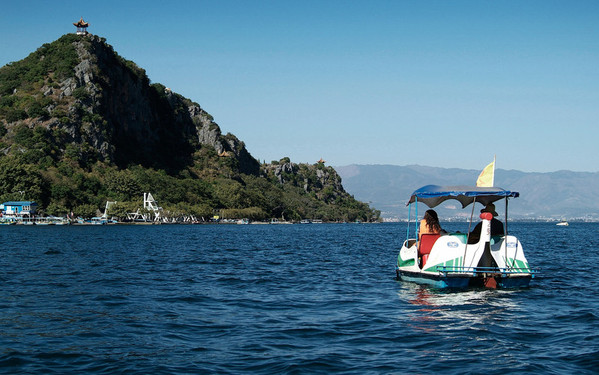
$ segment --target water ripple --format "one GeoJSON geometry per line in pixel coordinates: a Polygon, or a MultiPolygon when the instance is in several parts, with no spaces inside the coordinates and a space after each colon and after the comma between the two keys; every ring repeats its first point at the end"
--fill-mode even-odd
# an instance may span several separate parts
{"type": "Polygon", "coordinates": [[[173,374],[208,373],[231,374],[313,373],[374,374],[417,374],[594,373],[599,366],[599,297],[596,292],[599,280],[575,262],[584,258],[585,264],[596,264],[599,254],[591,250],[599,246],[598,225],[573,223],[566,230],[547,224],[514,223],[509,230],[520,237],[531,265],[542,267],[542,274],[525,290],[491,290],[443,291],[394,280],[394,262],[406,227],[398,225],[181,226],[46,227],[2,227],[6,247],[0,260],[2,288],[0,295],[0,373],[74,373],[173,374]]]}

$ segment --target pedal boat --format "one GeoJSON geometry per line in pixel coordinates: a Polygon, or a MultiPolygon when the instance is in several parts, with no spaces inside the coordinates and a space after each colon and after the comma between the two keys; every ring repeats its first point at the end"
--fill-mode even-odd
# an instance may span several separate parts
{"type": "Polygon", "coordinates": [[[413,192],[408,203],[409,213],[408,228],[406,238],[398,255],[396,272],[398,280],[414,282],[440,288],[465,288],[469,287],[510,288],[528,287],[536,272],[529,265],[520,242],[515,236],[508,235],[507,224],[508,200],[519,196],[519,192],[509,191],[494,187],[442,186],[428,185],[413,192]],[[458,200],[464,209],[472,203],[472,212],[468,232],[464,233],[430,234],[423,234],[420,241],[417,241],[418,225],[418,203],[423,203],[431,209],[447,200],[458,200]],[[493,215],[487,211],[479,215],[482,225],[479,243],[468,244],[473,219],[475,202],[485,205],[505,198],[504,235],[492,236],[490,228],[493,215]],[[415,206],[416,213],[414,238],[410,238],[411,216],[411,206],[415,206]]]}

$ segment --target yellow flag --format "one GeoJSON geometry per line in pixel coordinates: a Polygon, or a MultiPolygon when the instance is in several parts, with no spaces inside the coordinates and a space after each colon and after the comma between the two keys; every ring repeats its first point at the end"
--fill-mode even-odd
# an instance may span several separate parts
{"type": "Polygon", "coordinates": [[[494,183],[495,159],[493,162],[486,166],[480,174],[477,180],[476,185],[478,187],[493,187],[494,183]]]}

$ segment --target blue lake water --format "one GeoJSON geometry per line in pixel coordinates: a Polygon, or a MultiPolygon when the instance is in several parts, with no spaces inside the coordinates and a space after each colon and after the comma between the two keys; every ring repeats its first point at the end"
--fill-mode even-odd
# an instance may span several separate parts
{"type": "Polygon", "coordinates": [[[419,374],[596,373],[599,369],[599,279],[594,269],[599,263],[599,224],[572,223],[568,228],[549,224],[511,223],[510,233],[519,236],[531,266],[541,268],[541,275],[531,281],[531,288],[520,290],[490,290],[442,291],[395,280],[395,261],[406,232],[404,224],[220,225],[174,226],[0,227],[3,245],[0,260],[0,373],[64,373],[267,374],[276,373],[419,374]]]}

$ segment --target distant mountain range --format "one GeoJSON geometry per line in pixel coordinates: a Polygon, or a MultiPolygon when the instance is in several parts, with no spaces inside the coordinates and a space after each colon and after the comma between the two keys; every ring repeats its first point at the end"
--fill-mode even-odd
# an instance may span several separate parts
{"type": "MultiPolygon", "coordinates": [[[[514,191],[520,192],[520,197],[509,202],[509,215],[515,219],[584,220],[599,220],[599,173],[564,171],[545,173],[534,173],[511,170],[497,169],[495,173],[495,186],[514,191]]],[[[348,165],[335,168],[341,177],[344,188],[357,199],[366,202],[370,202],[371,206],[381,211],[381,217],[389,219],[407,219],[408,211],[405,205],[413,191],[425,185],[474,185],[481,170],[452,169],[412,165],[405,166],[385,165],[348,165]]],[[[458,205],[446,204],[436,209],[442,218],[470,215],[471,209],[462,210],[458,205]]],[[[481,206],[476,208],[475,214],[477,215],[481,206]]],[[[503,204],[498,204],[498,208],[503,208],[503,204]]]]}

